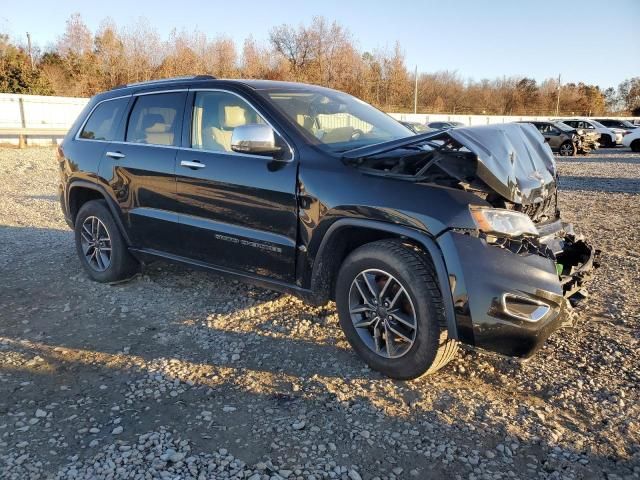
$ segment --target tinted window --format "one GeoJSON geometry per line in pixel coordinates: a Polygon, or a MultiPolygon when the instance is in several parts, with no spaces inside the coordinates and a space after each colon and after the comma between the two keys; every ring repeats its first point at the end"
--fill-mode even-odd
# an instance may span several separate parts
{"type": "Polygon", "coordinates": [[[184,104],[185,94],[181,93],[167,93],[161,94],[142,95],[137,98],[129,118],[126,137],[127,142],[161,145],[178,145],[180,141],[180,134],[179,127],[184,104]]]}
{"type": "Polygon", "coordinates": [[[91,114],[80,134],[80,138],[96,140],[104,140],[108,141],[115,140],[116,133],[119,125],[122,114],[130,98],[120,98],[120,99],[105,101],[97,106],[91,114]]]}
{"type": "Polygon", "coordinates": [[[235,95],[227,92],[207,91],[205,92],[197,92],[195,96],[192,120],[192,137],[191,142],[192,148],[214,151],[232,152],[231,147],[231,140],[234,128],[250,124],[266,124],[264,120],[246,101],[235,95]]]}

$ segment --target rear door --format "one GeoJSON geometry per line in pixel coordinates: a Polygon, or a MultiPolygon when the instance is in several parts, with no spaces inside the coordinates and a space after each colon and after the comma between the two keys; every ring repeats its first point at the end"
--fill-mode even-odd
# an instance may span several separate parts
{"type": "Polygon", "coordinates": [[[100,174],[108,183],[115,195],[123,216],[124,223],[134,247],[175,254],[179,246],[179,217],[177,212],[175,168],[177,148],[180,143],[186,91],[166,92],[151,92],[134,95],[125,126],[124,141],[112,142],[107,145],[100,166],[100,174]]]}
{"type": "Polygon", "coordinates": [[[235,127],[257,123],[270,123],[246,99],[235,93],[223,90],[204,90],[190,92],[185,123],[185,147],[177,153],[177,194],[180,205],[184,255],[201,262],[232,270],[283,281],[292,281],[295,276],[295,250],[297,238],[297,208],[296,193],[297,163],[292,157],[289,162],[280,162],[268,157],[238,153],[231,151],[231,138],[235,127]]]}

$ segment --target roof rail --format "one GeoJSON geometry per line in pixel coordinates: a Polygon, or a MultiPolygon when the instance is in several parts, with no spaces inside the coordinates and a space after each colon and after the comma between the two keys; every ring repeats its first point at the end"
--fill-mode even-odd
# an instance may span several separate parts
{"type": "Polygon", "coordinates": [[[136,86],[152,86],[152,85],[168,83],[184,80],[213,80],[217,78],[211,75],[192,75],[190,76],[181,76],[161,79],[145,81],[129,83],[115,87],[114,90],[117,89],[136,86]]]}

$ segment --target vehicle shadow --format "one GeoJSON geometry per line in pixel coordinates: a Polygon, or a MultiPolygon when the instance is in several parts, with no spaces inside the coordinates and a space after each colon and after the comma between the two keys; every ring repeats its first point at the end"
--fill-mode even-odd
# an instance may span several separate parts
{"type": "MultiPolygon", "coordinates": [[[[391,475],[391,468],[418,469],[422,478],[449,478],[453,465],[467,476],[474,470],[468,459],[496,450],[490,467],[497,471],[517,471],[521,477],[574,470],[579,478],[600,478],[606,473],[630,474],[637,463],[634,435],[612,445],[587,415],[566,413],[543,417],[544,407],[557,399],[555,394],[520,388],[509,380],[521,374],[521,365],[510,360],[490,360],[473,352],[435,376],[397,383],[367,369],[349,348],[337,324],[333,307],[307,307],[295,298],[250,287],[203,272],[195,272],[168,264],[155,264],[130,282],[112,286],[90,283],[76,260],[70,231],[0,226],[0,239],[33,246],[28,251],[13,249],[12,261],[2,271],[0,299],[0,425],[15,417],[27,402],[31,407],[56,404],[56,417],[79,415],[81,425],[102,424],[106,441],[117,417],[126,427],[122,440],[135,441],[137,435],[163,426],[194,442],[194,450],[203,452],[232,445],[234,455],[252,463],[268,458],[301,458],[306,445],[335,443],[335,457],[362,467],[363,476],[391,475]],[[292,424],[302,416],[308,424],[303,430],[294,430],[292,424]],[[498,445],[514,445],[511,456],[495,449],[498,445]],[[393,462],[386,461],[388,448],[394,450],[393,462]],[[202,417],[202,410],[212,412],[209,421],[202,417]],[[594,438],[594,443],[582,444],[584,436],[594,438]],[[126,406],[114,413],[111,407],[126,406]]],[[[77,436],[78,422],[59,424],[70,441],[64,455],[38,454],[54,468],[71,455],[91,456],[97,449],[87,446],[92,438],[77,436]]],[[[545,392],[561,389],[560,381],[549,377],[545,392]]],[[[11,446],[28,435],[12,431],[11,446]]]]}

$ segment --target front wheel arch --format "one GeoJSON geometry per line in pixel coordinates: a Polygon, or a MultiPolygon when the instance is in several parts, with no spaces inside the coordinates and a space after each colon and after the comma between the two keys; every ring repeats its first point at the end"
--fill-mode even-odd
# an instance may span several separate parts
{"type": "Polygon", "coordinates": [[[315,255],[311,274],[310,287],[312,294],[311,302],[321,305],[334,298],[334,290],[338,272],[344,260],[350,252],[361,246],[381,239],[396,238],[402,239],[422,252],[433,264],[442,295],[449,338],[458,340],[459,337],[451,289],[449,285],[449,277],[442,251],[433,237],[426,233],[406,227],[373,220],[344,218],[334,222],[327,230],[315,255]],[[367,232],[367,240],[360,243],[347,250],[341,252],[337,246],[345,243],[343,235],[358,229],[367,232]]]}

